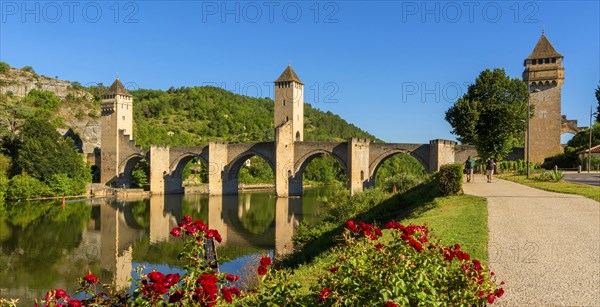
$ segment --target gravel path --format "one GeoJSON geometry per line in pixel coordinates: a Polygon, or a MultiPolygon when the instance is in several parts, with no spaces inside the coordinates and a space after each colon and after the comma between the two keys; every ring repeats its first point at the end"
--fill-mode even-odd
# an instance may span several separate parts
{"type": "Polygon", "coordinates": [[[495,272],[499,281],[505,280],[505,295],[494,304],[501,306],[600,306],[600,203],[581,196],[547,192],[503,180],[487,183],[477,176],[478,182],[465,183],[463,187],[466,194],[486,197],[488,201],[488,213],[489,241],[488,246],[490,269],[495,272]]]}

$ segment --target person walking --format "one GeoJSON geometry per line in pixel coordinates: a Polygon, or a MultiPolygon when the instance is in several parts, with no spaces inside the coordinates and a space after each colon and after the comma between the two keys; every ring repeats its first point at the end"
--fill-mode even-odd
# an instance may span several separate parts
{"type": "Polygon", "coordinates": [[[496,164],[494,161],[494,159],[488,158],[486,164],[486,170],[487,182],[490,183],[492,182],[492,176],[493,176],[496,165],[496,164]]]}
{"type": "Polygon", "coordinates": [[[474,179],[473,174],[473,170],[475,165],[475,161],[470,157],[472,156],[468,156],[467,160],[465,162],[465,168],[467,180],[467,182],[469,182],[474,179]]]}

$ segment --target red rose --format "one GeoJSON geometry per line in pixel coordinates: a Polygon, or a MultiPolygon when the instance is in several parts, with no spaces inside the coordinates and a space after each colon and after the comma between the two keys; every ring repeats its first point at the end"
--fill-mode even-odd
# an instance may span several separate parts
{"type": "Polygon", "coordinates": [[[262,257],[260,260],[260,264],[263,266],[267,266],[271,265],[271,258],[269,257],[262,257]]]}
{"type": "Polygon", "coordinates": [[[398,307],[398,305],[393,302],[389,301],[385,303],[384,306],[385,307],[398,307]]]}
{"type": "Polygon", "coordinates": [[[331,293],[330,289],[329,289],[325,287],[326,288],[323,288],[320,292],[320,301],[323,302],[327,296],[329,296],[331,293]]]}
{"type": "Polygon", "coordinates": [[[376,250],[380,251],[381,250],[385,247],[383,244],[379,243],[376,245],[375,246],[376,250]]]}
{"type": "Polygon", "coordinates": [[[346,222],[346,226],[351,230],[354,232],[358,232],[358,229],[353,220],[350,220],[346,222]]]}
{"type": "Polygon", "coordinates": [[[191,216],[187,215],[183,217],[183,221],[188,224],[192,222],[192,220],[191,216]]]}
{"type": "Polygon", "coordinates": [[[380,237],[382,237],[382,233],[381,229],[377,228],[375,228],[375,234],[380,237]]]}
{"type": "Polygon", "coordinates": [[[454,245],[455,250],[460,250],[461,247],[458,243],[454,245]]]}
{"type": "Polygon", "coordinates": [[[485,296],[485,295],[484,291],[479,291],[478,296],[481,297],[485,296]]]}
{"type": "Polygon", "coordinates": [[[195,220],[194,222],[195,226],[203,232],[206,232],[208,229],[208,225],[203,223],[201,220],[195,220]]]}
{"type": "Polygon", "coordinates": [[[180,278],[179,274],[175,273],[177,274],[167,274],[165,278],[165,280],[168,286],[166,287],[172,287],[170,286],[174,285],[178,282],[180,278]]]}
{"type": "Polygon", "coordinates": [[[491,304],[494,302],[495,298],[494,294],[489,294],[487,297],[488,302],[491,304]]]}
{"type": "Polygon", "coordinates": [[[227,274],[226,277],[226,279],[232,282],[234,282],[240,279],[240,276],[238,276],[231,274],[227,274]]]}
{"type": "Polygon", "coordinates": [[[62,298],[66,296],[66,291],[62,289],[57,289],[55,294],[57,298],[62,298]]]}
{"type": "Polygon", "coordinates": [[[175,237],[180,237],[181,235],[181,229],[179,227],[175,227],[171,229],[170,234],[175,237]]]}
{"type": "Polygon", "coordinates": [[[257,271],[259,275],[265,275],[267,273],[267,269],[266,267],[261,265],[261,266],[258,267],[257,271]]]}
{"type": "Polygon", "coordinates": [[[502,288],[500,288],[496,290],[495,294],[497,298],[503,297],[502,296],[504,293],[504,289],[502,288]]]}
{"type": "Polygon", "coordinates": [[[71,307],[80,307],[82,306],[82,302],[79,300],[69,300],[68,302],[68,306],[71,307]]]}
{"type": "Polygon", "coordinates": [[[213,238],[218,242],[220,243],[222,240],[221,236],[220,235],[217,230],[211,229],[209,229],[206,235],[206,238],[209,239],[213,239],[213,238]]]}
{"type": "Polygon", "coordinates": [[[230,292],[235,295],[237,296],[241,295],[241,291],[238,288],[232,287],[228,289],[230,290],[230,292]]]}
{"type": "Polygon", "coordinates": [[[187,233],[190,234],[195,234],[198,230],[198,229],[195,225],[191,224],[187,224],[189,225],[185,225],[184,228],[185,228],[187,233]]]}
{"type": "Polygon", "coordinates": [[[338,272],[339,268],[338,266],[334,266],[330,268],[329,271],[333,273],[338,272]]]}
{"type": "Polygon", "coordinates": [[[233,302],[232,301],[232,294],[228,288],[223,288],[221,292],[222,295],[225,300],[229,303],[233,302]]]}
{"type": "Polygon", "coordinates": [[[472,262],[474,265],[475,270],[480,271],[482,268],[481,264],[478,260],[474,259],[473,261],[472,259],[472,262]]]}
{"type": "Polygon", "coordinates": [[[94,284],[98,282],[98,277],[95,275],[90,273],[84,276],[84,280],[91,284],[94,284]]]}
{"type": "Polygon", "coordinates": [[[148,278],[154,283],[162,283],[165,277],[164,274],[161,273],[156,271],[154,271],[148,274],[148,278]]]}
{"type": "Polygon", "coordinates": [[[152,284],[151,288],[154,292],[162,295],[167,293],[168,291],[168,289],[164,287],[162,283],[156,283],[152,284]]]}

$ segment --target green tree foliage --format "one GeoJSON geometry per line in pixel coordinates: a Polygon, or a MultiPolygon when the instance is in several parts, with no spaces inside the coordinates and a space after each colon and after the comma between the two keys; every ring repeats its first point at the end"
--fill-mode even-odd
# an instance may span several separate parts
{"type": "Polygon", "coordinates": [[[17,146],[16,156],[14,160],[19,172],[24,172],[43,182],[51,182],[54,175],[62,174],[71,178],[73,183],[78,182],[72,186],[71,193],[81,193],[85,192],[85,183],[90,182],[91,178],[91,174],[90,169],[86,166],[73,143],[72,139],[68,138],[62,138],[52,125],[46,121],[39,119],[34,119],[25,124],[19,136],[19,142],[17,146]]]}
{"type": "Polygon", "coordinates": [[[23,104],[42,109],[43,110],[51,112],[57,109],[61,102],[59,98],[51,91],[43,91],[35,89],[32,89],[28,94],[22,101],[23,104]]]}
{"type": "Polygon", "coordinates": [[[480,156],[485,158],[492,157],[500,160],[507,156],[513,147],[522,144],[523,137],[526,127],[528,94],[526,84],[516,78],[509,78],[503,69],[497,68],[493,70],[487,69],[478,76],[474,84],[469,86],[467,93],[457,100],[447,112],[445,118],[453,128],[452,133],[458,136],[458,140],[463,143],[475,145],[480,156]]]}
{"type": "MultiPolygon", "coordinates": [[[[567,142],[567,146],[579,150],[584,149],[589,147],[590,135],[590,129],[584,129],[586,130],[579,131],[572,139],[567,142]]],[[[593,125],[592,143],[592,147],[596,145],[600,144],[600,122],[595,122],[593,125]]]]}
{"type": "Polygon", "coordinates": [[[42,182],[36,178],[24,173],[12,177],[8,184],[6,195],[6,199],[11,200],[23,200],[25,199],[43,196],[52,196],[51,192],[47,186],[42,182]]]}
{"type": "Polygon", "coordinates": [[[149,183],[150,165],[148,161],[144,159],[142,159],[135,165],[133,170],[132,173],[132,187],[137,188],[143,188],[144,185],[149,183]]]}
{"type": "Polygon", "coordinates": [[[6,189],[7,191],[8,181],[8,173],[10,169],[11,162],[9,157],[0,154],[0,208],[2,208],[4,204],[6,189]]]}
{"type": "Polygon", "coordinates": [[[345,170],[341,164],[334,158],[328,155],[323,155],[320,157],[316,157],[305,167],[303,179],[309,182],[318,182],[330,184],[336,181],[342,182],[346,182],[347,176],[345,170]]]}

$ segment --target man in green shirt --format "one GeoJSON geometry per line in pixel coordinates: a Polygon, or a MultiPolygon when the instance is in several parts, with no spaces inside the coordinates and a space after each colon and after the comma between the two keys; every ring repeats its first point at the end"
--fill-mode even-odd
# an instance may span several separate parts
{"type": "Polygon", "coordinates": [[[470,157],[472,156],[468,156],[468,158],[465,162],[465,169],[467,180],[467,182],[471,182],[469,181],[473,180],[473,170],[475,165],[475,161],[470,157]]]}

